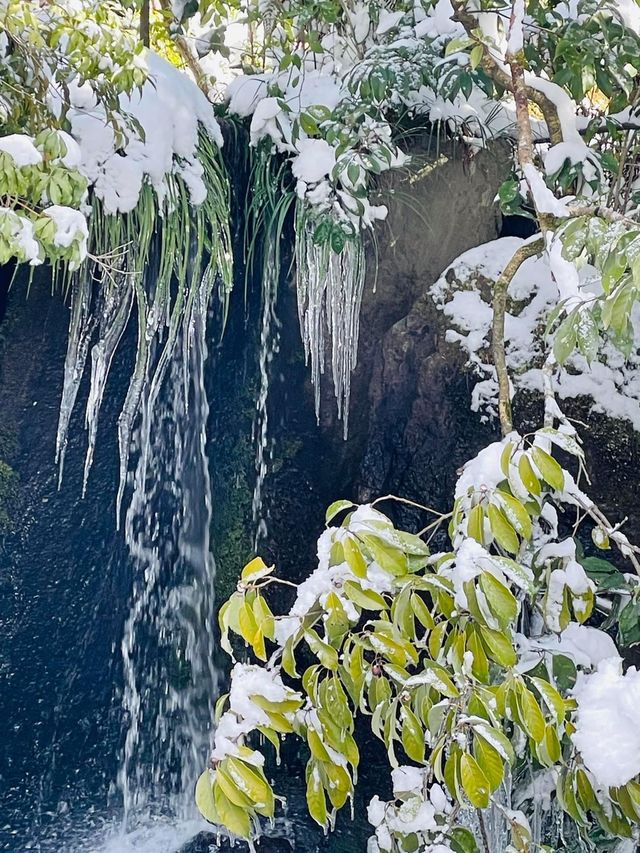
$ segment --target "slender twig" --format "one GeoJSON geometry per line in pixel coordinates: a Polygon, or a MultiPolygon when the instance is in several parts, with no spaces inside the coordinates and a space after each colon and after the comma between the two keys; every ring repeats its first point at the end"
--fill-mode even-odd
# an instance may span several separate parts
{"type": "Polygon", "coordinates": [[[503,437],[507,435],[513,430],[511,403],[510,383],[506,358],[505,335],[506,304],[508,287],[520,267],[525,260],[541,252],[544,247],[544,241],[540,238],[535,241],[523,244],[514,254],[495,283],[493,294],[492,355],[498,381],[499,397],[499,414],[503,437]]]}
{"type": "Polygon", "coordinates": [[[139,27],[140,39],[144,46],[148,48],[150,45],[150,0],[142,0],[142,3],[140,11],[140,18],[139,27]]]}
{"type": "Polygon", "coordinates": [[[476,812],[480,828],[480,831],[485,852],[486,853],[492,853],[490,845],[487,831],[482,810],[478,808],[476,812]]]}

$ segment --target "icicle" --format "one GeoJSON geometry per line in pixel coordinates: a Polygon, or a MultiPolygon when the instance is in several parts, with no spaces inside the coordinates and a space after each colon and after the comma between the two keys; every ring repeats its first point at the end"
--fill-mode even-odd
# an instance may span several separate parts
{"type": "Polygon", "coordinates": [[[325,371],[325,350],[327,337],[331,345],[331,369],[339,416],[343,419],[345,440],[348,434],[348,423],[351,375],[357,363],[359,332],[359,318],[365,279],[364,248],[360,234],[347,241],[342,252],[337,255],[326,242],[318,246],[313,239],[314,225],[306,219],[304,211],[299,209],[296,219],[296,253],[298,309],[306,360],[311,363],[311,374],[314,391],[316,415],[319,419],[321,394],[321,377],[325,371]]]}
{"type": "Polygon", "coordinates": [[[98,416],[111,366],[113,357],[127,325],[133,304],[133,289],[131,279],[125,275],[119,275],[117,282],[113,280],[107,290],[101,317],[98,340],[91,350],[91,374],[90,389],[86,408],[85,421],[88,432],[88,444],[85,462],[83,484],[83,497],[86,492],[89,473],[92,465],[97,435],[98,416]]]}
{"type": "Polygon", "coordinates": [[[130,442],[143,397],[151,390],[149,401],[152,409],[179,339],[182,335],[184,392],[189,384],[187,358],[197,321],[194,302],[209,306],[212,292],[217,282],[225,315],[233,280],[229,215],[229,186],[219,159],[219,153],[204,130],[199,136],[199,155],[206,179],[207,197],[196,209],[191,206],[187,184],[176,175],[167,179],[167,194],[159,200],[150,185],[144,184],[137,207],[125,216],[109,216],[94,202],[90,240],[94,262],[88,263],[75,275],[72,285],[70,327],[56,445],[56,458],[61,482],[70,421],[94,333],[99,330],[91,351],[91,381],[85,416],[88,438],[83,481],[83,495],[95,454],[98,418],[114,354],[121,340],[135,303],[138,317],[138,345],[135,365],[118,423],[119,469],[120,479],[116,503],[118,526],[128,473],[130,442]],[[156,246],[157,271],[150,273],[148,263],[156,246]],[[205,251],[209,257],[201,277],[205,251]],[[163,329],[168,332],[162,348],[163,329]],[[171,289],[177,280],[177,292],[171,289]]]}
{"type": "Polygon", "coordinates": [[[71,308],[67,350],[65,359],[63,389],[60,406],[57,432],[55,461],[59,466],[59,487],[62,482],[64,463],[68,439],[69,424],[84,370],[91,338],[97,322],[91,313],[92,289],[93,282],[89,276],[76,275],[73,280],[71,296],[71,308]]]}
{"type": "Polygon", "coordinates": [[[134,419],[139,410],[141,399],[149,377],[151,358],[151,344],[157,334],[169,301],[168,290],[168,283],[158,280],[153,303],[149,309],[143,282],[139,276],[136,282],[136,302],[138,314],[138,341],[136,361],[123,406],[118,421],[118,436],[120,463],[119,483],[116,501],[116,515],[118,529],[124,491],[127,477],[130,448],[134,419]]]}

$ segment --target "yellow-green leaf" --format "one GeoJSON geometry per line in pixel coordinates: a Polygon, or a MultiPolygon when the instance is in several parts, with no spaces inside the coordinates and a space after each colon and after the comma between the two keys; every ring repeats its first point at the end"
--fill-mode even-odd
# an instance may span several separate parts
{"type": "Polygon", "coordinates": [[[472,507],[469,513],[467,524],[467,535],[481,544],[484,544],[484,512],[481,504],[479,503],[472,507]]]}
{"type": "Polygon", "coordinates": [[[311,761],[308,766],[307,777],[306,799],[310,816],[323,828],[326,826],[327,816],[326,800],[318,766],[315,761],[311,761]]]}
{"type": "Polygon", "coordinates": [[[481,768],[489,783],[492,792],[496,790],[502,782],[504,775],[504,764],[500,755],[489,743],[476,733],[474,737],[474,753],[477,763],[481,768]]]}
{"type": "Polygon", "coordinates": [[[534,472],[528,457],[523,453],[518,463],[518,471],[523,484],[530,494],[538,497],[541,493],[541,489],[539,481],[534,472]]]}
{"type": "Polygon", "coordinates": [[[250,837],[251,833],[251,824],[249,813],[242,808],[232,803],[224,793],[220,785],[214,782],[214,799],[216,811],[219,818],[219,822],[227,828],[230,832],[239,837],[246,839],[250,837]]]}
{"type": "Polygon", "coordinates": [[[213,780],[211,771],[207,769],[200,776],[196,784],[195,795],[196,804],[203,817],[208,821],[215,824],[221,822],[215,806],[213,791],[213,780]]]}
{"type": "Polygon", "coordinates": [[[367,563],[357,543],[352,537],[349,536],[344,539],[342,543],[345,559],[354,575],[361,578],[366,577],[367,571],[367,563]]]}
{"type": "Polygon", "coordinates": [[[425,752],[425,737],[424,732],[417,718],[407,706],[402,711],[403,718],[402,729],[402,741],[403,747],[408,757],[419,763],[423,763],[425,752]]]}
{"type": "Polygon", "coordinates": [[[541,448],[537,446],[533,446],[532,451],[533,462],[543,478],[555,491],[562,491],[564,488],[564,475],[560,464],[551,455],[541,448]]]}
{"type": "Polygon", "coordinates": [[[358,583],[351,581],[345,581],[343,588],[344,592],[347,597],[361,608],[367,610],[380,610],[387,609],[388,605],[380,594],[372,590],[364,590],[358,583]]]}
{"type": "Polygon", "coordinates": [[[266,565],[261,557],[256,557],[247,564],[242,571],[241,579],[244,584],[253,583],[261,578],[271,574],[273,566],[270,567],[266,565]]]}
{"type": "Polygon", "coordinates": [[[469,753],[463,753],[460,760],[460,775],[463,788],[465,793],[471,804],[477,808],[483,809],[489,807],[490,795],[490,784],[485,774],[480,767],[475,759],[469,753]]]}

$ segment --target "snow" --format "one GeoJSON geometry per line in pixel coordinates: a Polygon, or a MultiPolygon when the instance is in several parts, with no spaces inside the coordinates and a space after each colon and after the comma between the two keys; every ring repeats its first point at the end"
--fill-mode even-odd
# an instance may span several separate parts
{"type": "MultiPolygon", "coordinates": [[[[215,732],[213,753],[211,757],[214,762],[223,760],[226,756],[238,754],[238,747],[249,733],[259,726],[270,726],[269,716],[252,700],[252,696],[258,695],[273,703],[279,703],[292,699],[300,699],[299,695],[288,689],[283,683],[279,674],[260,666],[238,663],[232,669],[229,699],[229,710],[222,715],[215,732]]],[[[252,757],[253,763],[263,765],[264,757],[255,750],[252,757]]],[[[291,712],[285,712],[285,717],[292,719],[291,712]]]]}
{"type": "Polygon", "coordinates": [[[490,444],[481,450],[478,455],[464,465],[462,473],[458,479],[455,490],[455,499],[465,497],[471,488],[475,491],[482,489],[493,490],[505,477],[500,464],[501,455],[508,439],[490,444]]]}
{"type": "Polygon", "coordinates": [[[607,787],[624,785],[640,773],[640,673],[632,666],[623,674],[621,661],[617,656],[601,661],[596,672],[588,675],[580,675],[573,692],[577,703],[576,730],[571,739],[581,754],[585,765],[593,775],[598,785],[607,787]]]}
{"type": "Polygon", "coordinates": [[[3,219],[9,218],[11,225],[10,236],[17,244],[23,260],[33,266],[40,265],[42,262],[39,252],[39,245],[34,236],[34,232],[33,225],[30,219],[15,212],[12,208],[0,207],[0,217],[3,219]]]}
{"type": "MultiPolygon", "coordinates": [[[[496,558],[474,539],[458,534],[454,538],[455,558],[444,563],[438,569],[439,576],[449,579],[453,585],[456,606],[466,610],[468,604],[464,586],[467,582],[484,573],[491,574],[505,586],[509,586],[510,582],[521,588],[532,582],[534,574],[525,566],[521,566],[521,577],[509,571],[507,563],[496,558]]],[[[480,588],[476,588],[477,601],[488,623],[493,627],[498,628],[498,624],[485,604],[484,596],[480,588]]],[[[423,676],[417,675],[411,679],[419,679],[423,676]]]]}
{"type": "Polygon", "coordinates": [[[82,161],[82,152],[76,140],[69,134],[62,130],[57,130],[58,135],[63,141],[66,148],[66,153],[61,159],[62,164],[70,169],[79,169],[82,161]]]}
{"type": "Polygon", "coordinates": [[[368,505],[362,505],[354,511],[347,527],[331,528],[324,531],[319,538],[317,547],[318,567],[298,587],[294,603],[287,615],[276,622],[276,640],[282,647],[300,626],[304,617],[318,601],[324,605],[329,594],[334,593],[340,601],[349,620],[354,623],[360,618],[358,610],[350,599],[343,592],[344,583],[349,580],[357,582],[363,589],[372,590],[380,594],[392,591],[394,586],[392,576],[384,571],[374,562],[368,563],[366,577],[362,578],[356,576],[346,562],[330,566],[330,556],[334,542],[340,542],[350,534],[361,532],[371,533],[394,544],[399,544],[387,518],[368,505]]]}
{"type": "MultiPolygon", "coordinates": [[[[579,269],[562,257],[562,245],[560,239],[550,239],[548,254],[525,260],[509,285],[505,332],[508,365],[515,392],[521,390],[542,392],[544,385],[543,365],[546,349],[541,333],[545,327],[549,313],[560,300],[567,300],[567,308],[584,306],[588,309],[590,302],[603,291],[597,271],[587,264],[579,269]]],[[[484,417],[496,415],[497,384],[490,357],[491,305],[483,298],[485,282],[494,282],[522,242],[519,238],[509,237],[496,240],[465,252],[448,267],[429,291],[436,306],[449,319],[451,326],[446,333],[446,341],[460,345],[467,354],[468,364],[479,380],[472,393],[472,410],[484,412],[484,417]]],[[[629,421],[635,429],[640,430],[640,306],[634,305],[631,316],[635,339],[634,349],[627,359],[609,342],[602,342],[598,359],[589,365],[581,355],[574,353],[562,368],[554,370],[553,387],[560,400],[584,396],[592,399],[592,411],[629,421]]]]}
{"type": "Polygon", "coordinates": [[[516,0],[513,4],[512,19],[510,24],[506,50],[507,56],[516,56],[523,48],[524,42],[523,23],[524,25],[525,4],[524,0],[516,0]]]}
{"type": "Polygon", "coordinates": [[[203,201],[206,193],[203,180],[196,169],[199,127],[208,133],[216,145],[223,145],[222,135],[208,100],[188,76],[154,53],[146,52],[149,76],[140,92],[119,96],[122,114],[133,116],[143,129],[144,137],[139,136],[135,128],[127,129],[128,140],[120,151],[114,128],[106,121],[103,108],[93,102],[85,90],[76,88],[71,90],[72,108],[69,113],[72,137],[78,142],[82,158],[79,169],[93,186],[95,194],[103,203],[105,213],[127,213],[136,206],[143,183],[148,180],[154,188],[161,203],[167,196],[167,177],[176,171],[186,176],[193,204],[203,201]]]}
{"type": "Polygon", "coordinates": [[[35,146],[31,137],[23,134],[11,134],[0,138],[0,150],[10,156],[13,160],[17,167],[23,167],[37,165],[42,162],[42,156],[35,146]]]}
{"type": "Polygon", "coordinates": [[[540,637],[528,638],[520,634],[516,635],[520,658],[518,666],[519,671],[526,672],[536,666],[545,654],[564,655],[571,658],[577,667],[593,669],[606,659],[616,657],[618,653],[614,642],[609,635],[597,628],[571,622],[562,633],[544,635],[540,637]]]}
{"type": "Polygon", "coordinates": [[[86,241],[88,237],[88,231],[87,222],[82,213],[75,209],[69,207],[58,205],[54,205],[45,209],[44,214],[53,220],[56,225],[56,233],[54,241],[57,246],[69,248],[76,239],[80,238],[81,247],[83,245],[86,253],[86,241]]]}
{"type": "Polygon", "coordinates": [[[401,21],[404,16],[404,11],[392,12],[381,8],[379,19],[379,22],[376,31],[376,35],[380,36],[386,34],[395,27],[401,21]]]}
{"type": "Polygon", "coordinates": [[[618,14],[625,26],[640,35],[640,8],[635,0],[617,0],[616,6],[618,14]]]}
{"type": "Polygon", "coordinates": [[[536,209],[542,213],[547,213],[559,217],[565,217],[569,215],[569,210],[564,202],[556,198],[552,191],[548,188],[541,175],[533,164],[526,164],[523,169],[524,174],[530,189],[536,209]]]}
{"type": "Polygon", "coordinates": [[[335,164],[335,150],[323,139],[305,139],[298,142],[297,147],[298,153],[292,162],[292,170],[294,177],[306,183],[317,183],[330,174],[335,164]]]}
{"type": "Polygon", "coordinates": [[[258,104],[267,95],[268,75],[241,75],[234,79],[227,87],[226,94],[228,101],[228,108],[230,112],[244,118],[252,115],[258,104]]]}

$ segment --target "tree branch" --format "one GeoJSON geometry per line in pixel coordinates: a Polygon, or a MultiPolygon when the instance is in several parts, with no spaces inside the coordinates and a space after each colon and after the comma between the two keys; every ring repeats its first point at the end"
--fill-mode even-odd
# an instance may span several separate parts
{"type": "Polygon", "coordinates": [[[150,44],[150,0],[142,0],[142,3],[140,13],[140,20],[139,27],[140,39],[145,47],[149,48],[150,44]]]}
{"type": "MultiPolygon", "coordinates": [[[[183,60],[193,75],[196,83],[203,93],[209,98],[209,87],[207,83],[207,78],[191,46],[186,38],[182,35],[176,35],[175,40],[177,48],[183,60]]],[[[161,8],[173,18],[173,14],[171,6],[171,0],[160,0],[161,8]]]]}
{"type": "MultiPolygon", "coordinates": [[[[555,104],[542,92],[527,85],[526,90],[527,98],[537,105],[543,114],[549,133],[552,144],[557,144],[563,141],[561,125],[555,104]]],[[[499,87],[508,91],[514,92],[512,79],[491,54],[489,48],[481,42],[483,49],[483,57],[480,64],[483,69],[499,87]]],[[[454,11],[454,19],[461,23],[470,37],[474,38],[473,31],[480,28],[479,22],[476,16],[470,12],[466,6],[466,0],[452,0],[454,11]]]]}
{"type": "Polygon", "coordinates": [[[503,436],[508,435],[513,429],[511,402],[510,384],[506,359],[505,338],[506,305],[508,288],[516,273],[526,259],[542,252],[544,248],[544,240],[540,238],[532,242],[521,245],[511,258],[495,283],[493,294],[492,351],[492,357],[497,376],[499,392],[499,412],[501,428],[503,436]]]}

